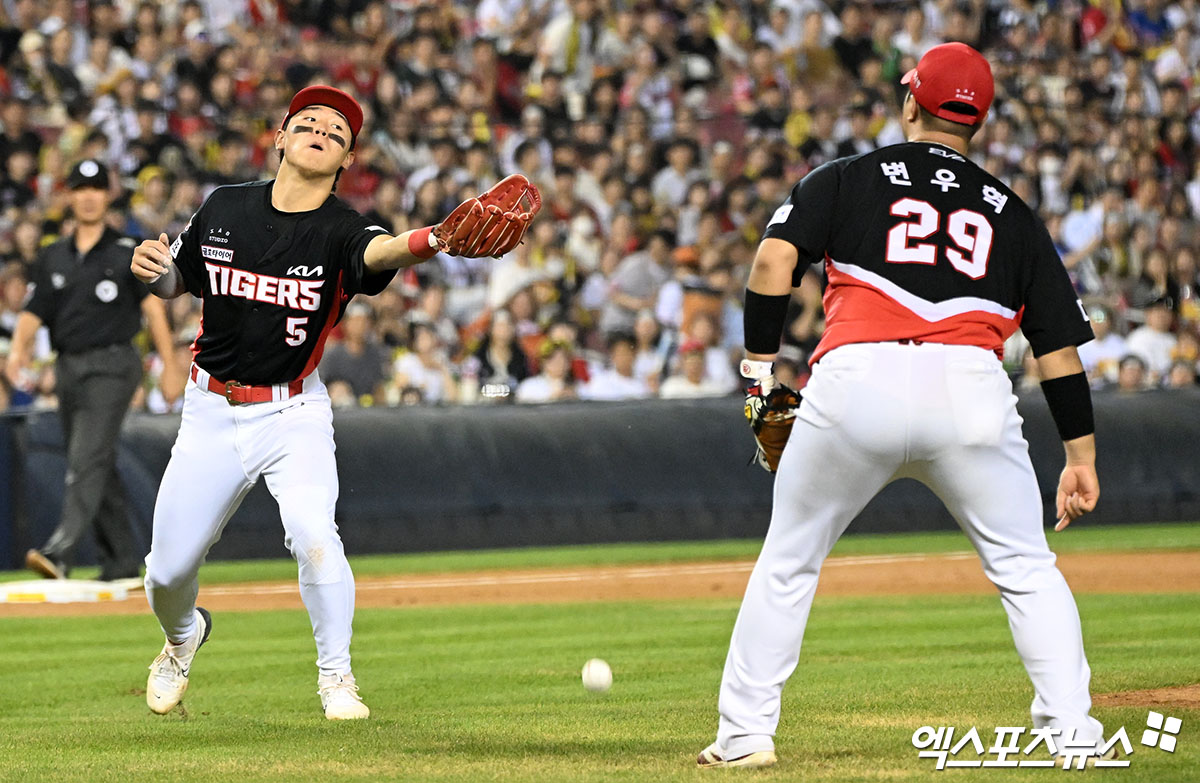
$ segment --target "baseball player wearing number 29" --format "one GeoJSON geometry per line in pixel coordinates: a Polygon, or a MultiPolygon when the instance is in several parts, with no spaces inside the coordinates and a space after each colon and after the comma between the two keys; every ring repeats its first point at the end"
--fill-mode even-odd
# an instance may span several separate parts
{"type": "Polygon", "coordinates": [[[1001,596],[1016,647],[1034,687],[1033,725],[1059,729],[1082,746],[1102,742],[1102,725],[1090,716],[1089,674],[1075,601],[1046,543],[1040,496],[1009,380],[999,359],[1004,340],[1020,326],[1033,347],[1049,407],[1065,445],[1066,463],[1057,491],[1058,531],[1094,506],[1098,498],[1091,399],[1075,346],[1092,339],[1092,331],[1044,226],[1018,196],[966,158],[969,141],[989,109],[994,89],[990,66],[976,50],[955,42],[930,49],[903,81],[910,87],[901,112],[906,143],[831,162],[809,173],[772,217],[752,267],[746,291],[744,375],[756,381],[746,406],[780,392],[771,372],[792,288],[809,263],[823,261],[829,282],[824,301],[828,326],[815,353],[813,370],[778,463],[769,529],[735,624],[720,689],[718,739],[698,756],[700,767],[764,767],[776,763],[774,743],[783,686],[795,668],[821,565],[846,526],[881,488],[899,476],[920,480],[939,496],[968,536],[1001,596]]]}
{"type": "Polygon", "coordinates": [[[353,163],[355,142],[364,120],[361,108],[351,95],[331,87],[313,86],[297,92],[274,140],[282,159],[276,180],[215,189],[172,245],[166,236],[143,242],[134,252],[131,269],[156,295],[168,299],[187,293],[202,298],[202,325],[195,341],[180,429],[157,496],[145,582],[148,600],[167,638],[161,653],[150,666],[146,699],[151,710],[164,715],[181,702],[195,655],[212,630],[212,615],[196,605],[199,567],[247,492],[262,477],[278,503],[287,545],[299,564],[299,590],[311,620],[317,650],[318,692],[327,719],[355,719],[369,717],[351,670],[350,649],[355,583],[333,520],[338,491],[330,400],[316,370],[328,335],[353,295],[380,293],[400,268],[417,264],[440,251],[474,257],[500,255],[516,247],[540,205],[540,196],[524,177],[516,174],[456,208],[442,223],[392,236],[332,195],[340,171],[353,163]]]}

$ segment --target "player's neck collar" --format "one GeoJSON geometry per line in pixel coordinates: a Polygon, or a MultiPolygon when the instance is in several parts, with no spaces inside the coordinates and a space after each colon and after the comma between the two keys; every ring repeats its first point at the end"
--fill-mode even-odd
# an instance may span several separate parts
{"type": "Polygon", "coordinates": [[[931,139],[919,137],[909,138],[909,143],[931,144],[943,147],[963,156],[968,155],[968,149],[963,149],[961,150],[947,143],[931,139]]]}

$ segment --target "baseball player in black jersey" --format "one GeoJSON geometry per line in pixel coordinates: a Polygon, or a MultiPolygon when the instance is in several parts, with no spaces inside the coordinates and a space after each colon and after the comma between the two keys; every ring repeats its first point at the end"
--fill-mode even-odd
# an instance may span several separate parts
{"type": "Polygon", "coordinates": [[[171,245],[165,234],[136,248],[131,266],[135,275],[163,299],[189,293],[202,299],[202,324],[195,342],[181,425],[157,498],[145,583],[148,598],[167,638],[162,651],[150,667],[146,702],[155,713],[166,714],[183,698],[194,653],[210,634],[212,617],[196,605],[200,564],[247,492],[262,477],[279,504],[287,545],[299,564],[300,592],[311,619],[318,655],[318,690],[327,719],[368,718],[351,670],[349,651],[355,586],[333,518],[338,492],[330,401],[316,371],[327,338],[352,296],[382,292],[398,269],[429,259],[440,249],[465,256],[501,255],[517,244],[541,201],[523,176],[510,177],[479,198],[466,201],[440,224],[392,236],[331,195],[340,171],[353,163],[355,142],[363,122],[363,112],[352,96],[331,87],[313,86],[296,94],[274,142],[282,157],[276,180],[216,188],[171,245]],[[518,208],[524,195],[534,203],[530,213],[518,208]]]}
{"type": "Polygon", "coordinates": [[[1098,497],[1091,401],[1076,346],[1093,338],[1090,326],[1044,227],[1015,193],[966,158],[969,140],[988,112],[994,89],[990,68],[979,52],[956,42],[932,48],[903,80],[909,87],[901,120],[908,142],[824,164],[801,181],[771,219],[753,265],[746,292],[743,375],[755,381],[750,395],[769,398],[776,391],[772,369],[792,288],[809,264],[823,263],[828,281],[824,302],[828,326],[814,354],[814,367],[778,465],[771,523],[734,629],[720,690],[718,740],[699,754],[700,767],[772,766],[782,687],[794,669],[822,563],[849,523],[881,488],[899,476],[920,480],[939,496],[971,540],[1008,614],[1014,641],[1035,689],[1032,711],[1034,726],[1061,729],[1059,740],[1098,750],[1103,728],[1090,714],[1089,678],[1076,605],[1046,543],[1040,496],[1008,377],[1000,363],[1003,341],[1020,326],[1032,345],[1051,411],[1065,445],[1066,463],[1057,492],[1058,530],[1094,507],[1098,497]]]}

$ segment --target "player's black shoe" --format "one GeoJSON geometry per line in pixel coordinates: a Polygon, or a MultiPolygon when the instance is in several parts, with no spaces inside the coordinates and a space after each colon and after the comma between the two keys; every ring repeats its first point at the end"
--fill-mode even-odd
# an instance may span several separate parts
{"type": "Polygon", "coordinates": [[[25,567],[49,579],[66,579],[69,570],[65,563],[36,549],[31,549],[26,552],[25,561],[25,567]]]}

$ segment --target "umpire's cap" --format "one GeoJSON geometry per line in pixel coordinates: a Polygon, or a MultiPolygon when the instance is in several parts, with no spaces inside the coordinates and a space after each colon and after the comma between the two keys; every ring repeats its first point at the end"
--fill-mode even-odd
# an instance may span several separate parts
{"type": "Polygon", "coordinates": [[[84,159],[74,166],[66,180],[67,188],[73,190],[79,188],[88,187],[109,190],[109,173],[107,167],[102,163],[93,159],[84,159]]]}
{"type": "Polygon", "coordinates": [[[332,86],[322,85],[315,85],[301,89],[291,100],[287,114],[281,124],[281,128],[286,126],[291,117],[306,107],[316,105],[329,107],[342,114],[348,122],[352,136],[351,148],[363,125],[363,111],[358,102],[349,94],[332,86]]]}
{"type": "Polygon", "coordinates": [[[989,63],[977,50],[963,43],[948,43],[932,47],[903,78],[901,83],[908,85],[917,103],[934,116],[954,122],[971,126],[981,123],[986,115],[994,96],[994,81],[989,63]]]}

